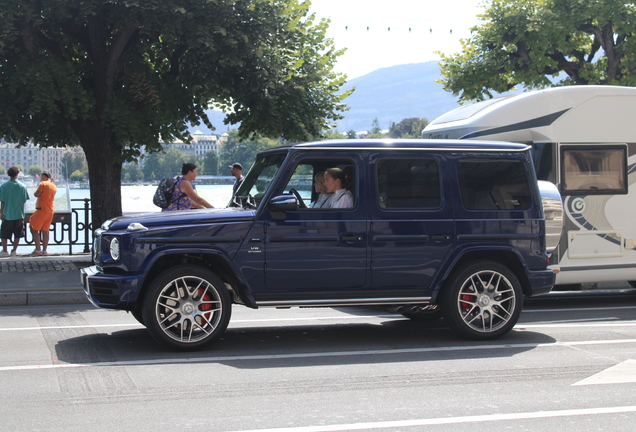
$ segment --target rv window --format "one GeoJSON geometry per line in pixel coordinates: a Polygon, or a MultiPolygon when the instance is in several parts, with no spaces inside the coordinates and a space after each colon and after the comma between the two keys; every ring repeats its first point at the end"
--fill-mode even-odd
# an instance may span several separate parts
{"type": "Polygon", "coordinates": [[[524,210],[530,208],[532,200],[525,168],[521,161],[501,160],[487,160],[481,161],[473,159],[459,161],[457,167],[462,203],[467,210],[524,210]]]}
{"type": "Polygon", "coordinates": [[[379,205],[382,209],[393,210],[422,209],[435,209],[441,207],[441,195],[439,167],[436,161],[431,159],[383,159],[377,164],[378,198],[379,205]]]}
{"type": "Polygon", "coordinates": [[[623,194],[627,193],[626,160],[626,146],[609,146],[596,145],[592,148],[588,146],[561,146],[561,190],[563,195],[596,195],[623,194]]]}

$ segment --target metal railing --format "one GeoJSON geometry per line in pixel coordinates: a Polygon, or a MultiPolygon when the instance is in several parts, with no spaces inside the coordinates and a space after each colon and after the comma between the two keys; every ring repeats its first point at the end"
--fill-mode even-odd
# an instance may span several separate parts
{"type": "MultiPolygon", "coordinates": [[[[85,198],[81,199],[71,199],[71,202],[83,202],[83,207],[72,207],[70,212],[55,212],[50,231],[49,246],[68,246],[68,253],[72,256],[75,246],[75,252],[78,253],[78,249],[82,249],[82,253],[90,253],[90,249],[92,244],[92,224],[90,220],[91,215],[90,198],[85,198]]],[[[34,242],[28,222],[25,227],[26,233],[22,243],[33,246],[34,242]]],[[[28,221],[30,214],[26,218],[28,221]]]]}

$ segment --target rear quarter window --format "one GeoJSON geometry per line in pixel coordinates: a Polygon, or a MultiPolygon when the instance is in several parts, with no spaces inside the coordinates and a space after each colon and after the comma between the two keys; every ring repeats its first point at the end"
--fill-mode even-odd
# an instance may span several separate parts
{"type": "Polygon", "coordinates": [[[491,160],[466,159],[458,161],[457,168],[462,205],[469,210],[522,210],[529,209],[531,205],[531,197],[529,184],[524,164],[517,160],[491,160]]]}

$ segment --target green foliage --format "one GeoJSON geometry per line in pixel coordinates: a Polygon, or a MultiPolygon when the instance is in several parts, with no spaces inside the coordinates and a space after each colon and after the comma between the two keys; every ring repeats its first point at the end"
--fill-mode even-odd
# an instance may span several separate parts
{"type": "Polygon", "coordinates": [[[79,170],[77,170],[73,172],[72,173],[70,176],[70,180],[75,181],[80,181],[84,180],[84,173],[83,173],[79,170]]]}
{"type": "Polygon", "coordinates": [[[388,136],[392,138],[414,139],[421,138],[421,134],[423,129],[428,125],[429,121],[425,118],[407,118],[402,120],[398,124],[393,123],[390,128],[388,136]]]}
{"type": "Polygon", "coordinates": [[[205,153],[203,160],[203,170],[199,170],[200,174],[211,175],[219,175],[219,159],[218,155],[216,151],[211,150],[205,153]]]}
{"type": "Polygon", "coordinates": [[[201,166],[201,161],[199,157],[186,154],[171,146],[165,153],[153,153],[145,157],[142,171],[143,179],[150,181],[155,180],[159,180],[168,177],[173,177],[181,174],[182,167],[184,163],[194,163],[197,167],[201,166]]]}
{"type": "Polygon", "coordinates": [[[227,140],[221,144],[219,155],[220,161],[220,175],[230,175],[229,166],[236,162],[240,163],[243,167],[243,174],[247,173],[254,161],[257,153],[270,148],[280,146],[282,143],[276,140],[260,137],[256,137],[249,140],[241,140],[239,130],[233,129],[228,132],[227,140]]]}
{"type": "Polygon", "coordinates": [[[28,167],[27,172],[29,175],[33,176],[41,174],[44,169],[41,166],[37,165],[32,165],[28,167]]]}
{"type": "Polygon", "coordinates": [[[493,92],[503,93],[521,85],[527,88],[544,88],[552,85],[550,78],[554,79],[563,71],[566,76],[557,85],[636,85],[636,28],[634,24],[636,16],[636,5],[633,1],[605,0],[592,1],[574,0],[492,0],[481,17],[482,24],[473,28],[473,37],[462,41],[463,51],[452,55],[440,54],[444,89],[460,97],[460,101],[481,100],[493,97],[493,92]]]}
{"type": "Polygon", "coordinates": [[[355,130],[351,129],[346,134],[346,139],[355,139],[357,138],[357,134],[355,130]]]}
{"type": "Polygon", "coordinates": [[[331,129],[324,135],[324,139],[333,140],[342,139],[346,139],[346,138],[345,134],[334,129],[331,129]]]}
{"type": "Polygon", "coordinates": [[[204,110],[210,107],[226,108],[228,122],[241,122],[239,135],[245,139],[252,134],[298,140],[313,139],[342,117],[341,112],[348,108],[342,102],[351,92],[340,89],[347,77],[332,71],[337,57],[342,54],[325,35],[329,22],[308,14],[309,3],[298,0],[163,0],[141,1],[81,0],[3,0],[0,12],[0,57],[2,64],[0,81],[0,136],[17,143],[33,142],[42,146],[78,145],[83,147],[90,169],[93,223],[97,227],[106,219],[121,214],[120,183],[121,163],[139,158],[143,148],[147,154],[161,150],[160,142],[189,141],[188,126],[202,123],[214,130],[204,110]]]}
{"type": "Polygon", "coordinates": [[[6,172],[6,167],[5,169],[4,165],[0,165],[0,175],[4,175],[6,172]]]}
{"type": "Polygon", "coordinates": [[[77,170],[83,171],[84,173],[86,163],[84,159],[81,154],[72,152],[66,152],[63,156],[60,165],[60,171],[64,177],[68,179],[70,174],[77,170]]]}
{"type": "Polygon", "coordinates": [[[133,163],[126,166],[122,167],[122,180],[133,182],[137,182],[144,179],[144,174],[138,164],[133,163]]]}
{"type": "Polygon", "coordinates": [[[382,131],[381,127],[380,127],[378,118],[375,118],[372,122],[372,126],[369,132],[366,136],[365,138],[370,139],[375,139],[386,138],[386,136],[382,131]]]}

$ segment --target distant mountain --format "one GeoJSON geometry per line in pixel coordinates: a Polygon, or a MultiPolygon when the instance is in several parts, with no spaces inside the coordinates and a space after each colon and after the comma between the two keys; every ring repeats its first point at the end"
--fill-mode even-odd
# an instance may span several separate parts
{"type": "Polygon", "coordinates": [[[382,129],[388,129],[392,121],[396,123],[403,119],[413,117],[426,118],[431,121],[442,114],[458,107],[457,98],[442,89],[442,85],[436,84],[435,80],[441,78],[437,61],[408,64],[379,69],[363,76],[348,81],[344,88],[356,87],[355,92],[344,102],[352,108],[345,113],[345,119],[340,121],[337,129],[341,131],[355,130],[356,131],[371,129],[373,120],[377,118],[382,129]]]}
{"type": "MultiPolygon", "coordinates": [[[[433,82],[441,77],[437,61],[432,62],[405,64],[379,69],[363,76],[348,81],[343,88],[348,89],[356,87],[355,92],[344,101],[351,109],[344,113],[345,119],[339,121],[337,129],[342,132],[353,130],[357,131],[368,130],[372,127],[373,120],[377,118],[382,129],[388,129],[392,121],[396,123],[403,119],[413,117],[426,118],[431,121],[437,117],[457,107],[457,98],[442,89],[441,85],[433,82]]],[[[229,128],[223,124],[224,114],[218,111],[207,111],[211,121],[217,128],[215,133],[221,133],[229,128]]],[[[204,133],[211,133],[203,124],[190,129],[194,131],[199,130],[204,133]]]]}

